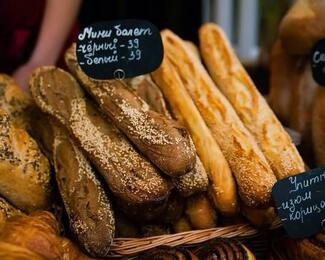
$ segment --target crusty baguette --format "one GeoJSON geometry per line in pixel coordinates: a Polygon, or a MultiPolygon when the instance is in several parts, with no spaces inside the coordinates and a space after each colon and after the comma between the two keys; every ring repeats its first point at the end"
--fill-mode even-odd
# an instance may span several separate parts
{"type": "Polygon", "coordinates": [[[315,158],[317,165],[322,166],[320,165],[325,165],[325,88],[323,87],[319,87],[317,91],[312,118],[312,126],[313,142],[314,148],[315,158]]]}
{"type": "Polygon", "coordinates": [[[98,180],[89,162],[70,137],[66,130],[59,126],[54,126],[53,158],[56,178],[60,194],[63,200],[66,211],[69,218],[70,226],[72,231],[76,236],[82,247],[91,255],[95,257],[103,257],[107,256],[112,241],[114,237],[115,226],[114,216],[111,204],[107,195],[104,190],[102,185],[98,180]]]}
{"type": "MultiPolygon", "coordinates": [[[[181,81],[188,91],[201,114],[219,145],[235,176],[240,196],[246,205],[252,207],[264,207],[269,205],[271,197],[271,189],[274,184],[276,179],[268,163],[252,135],[246,128],[227,99],[222,94],[215,85],[203,66],[197,59],[192,52],[187,50],[185,43],[177,36],[170,31],[164,30],[162,34],[166,57],[169,60],[172,67],[178,74],[181,81]]],[[[209,147],[208,143],[205,147],[209,147]]]]}
{"type": "Polygon", "coordinates": [[[5,74],[0,74],[0,108],[7,112],[10,116],[13,123],[17,126],[25,129],[29,128],[30,118],[29,113],[31,109],[35,106],[33,102],[31,97],[20,89],[12,78],[5,74]]]}
{"type": "Polygon", "coordinates": [[[50,182],[50,168],[48,160],[41,152],[38,146],[25,130],[16,127],[12,122],[8,114],[4,111],[0,109],[0,194],[15,206],[24,211],[29,212],[38,209],[45,209],[49,206],[51,193],[50,182]]]}
{"type": "MultiPolygon", "coordinates": [[[[162,93],[159,88],[152,80],[150,74],[146,74],[148,75],[139,76],[126,81],[128,86],[132,87],[141,98],[149,105],[151,109],[169,118],[173,118],[172,117],[168,110],[162,93]]],[[[186,197],[194,194],[195,193],[206,191],[208,187],[208,179],[207,174],[205,170],[199,157],[197,155],[195,165],[191,171],[181,176],[174,178],[174,183],[176,188],[182,196],[186,197]]]]}
{"type": "Polygon", "coordinates": [[[1,230],[5,223],[7,219],[14,216],[23,215],[24,213],[12,205],[6,200],[4,198],[0,197],[0,232],[1,234],[1,230]]]}
{"type": "Polygon", "coordinates": [[[38,106],[45,112],[53,116],[57,119],[66,127],[106,181],[110,189],[117,198],[122,201],[129,214],[134,210],[151,205],[159,205],[165,202],[169,194],[170,185],[167,180],[160,175],[156,168],[137,152],[128,141],[125,136],[118,131],[111,122],[103,119],[96,109],[85,97],[83,91],[75,79],[68,73],[52,66],[47,66],[35,70],[32,75],[30,82],[31,92],[38,106]]]}
{"type": "Polygon", "coordinates": [[[288,53],[292,55],[308,55],[310,51],[313,47],[316,42],[321,39],[325,37],[325,18],[324,14],[325,10],[325,2],[322,0],[297,0],[294,4],[289,10],[285,16],[282,20],[279,29],[279,36],[281,40],[283,45],[288,53]]]}
{"type": "Polygon", "coordinates": [[[120,81],[114,80],[100,81],[89,78],[81,69],[77,62],[76,57],[74,44],[67,52],[65,56],[66,62],[71,72],[79,81],[85,89],[89,92],[99,105],[101,109],[146,157],[161,170],[165,173],[173,177],[182,175],[189,171],[194,167],[196,156],[195,151],[191,143],[187,129],[180,124],[150,109],[146,103],[120,81]]]}
{"type": "Polygon", "coordinates": [[[174,116],[184,124],[189,130],[198,154],[208,175],[211,185],[211,194],[216,207],[222,214],[231,215],[235,214],[237,207],[237,195],[235,182],[228,164],[210,130],[207,126],[183,84],[179,76],[165,55],[163,62],[158,70],[152,73],[152,76],[154,80],[160,88],[168,101],[174,116]]]}
{"type": "Polygon", "coordinates": [[[201,52],[204,60],[215,83],[232,105],[240,118],[244,124],[252,133],[264,154],[277,178],[281,179],[304,171],[304,164],[297,150],[286,131],[284,129],[263,97],[259,92],[234,53],[222,29],[215,24],[207,23],[201,27],[199,32],[201,52]]]}

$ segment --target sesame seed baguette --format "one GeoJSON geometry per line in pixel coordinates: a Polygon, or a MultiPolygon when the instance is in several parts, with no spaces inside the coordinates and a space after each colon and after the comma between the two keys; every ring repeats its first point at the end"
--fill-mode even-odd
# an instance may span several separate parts
{"type": "MultiPolygon", "coordinates": [[[[269,165],[250,132],[247,130],[229,102],[217,88],[205,69],[192,52],[188,50],[184,42],[177,36],[170,31],[164,29],[162,36],[165,50],[166,58],[170,63],[174,71],[176,71],[179,77],[211,131],[214,138],[218,143],[234,174],[236,179],[239,193],[245,205],[258,208],[268,206],[270,203],[272,186],[277,181],[269,165]]],[[[208,143],[205,147],[209,147],[208,143]]]]}
{"type": "Polygon", "coordinates": [[[70,138],[66,130],[56,126],[54,132],[53,157],[57,183],[69,220],[71,229],[76,236],[78,240],[85,250],[91,255],[95,257],[103,257],[107,256],[111,243],[114,237],[115,225],[114,216],[111,204],[101,184],[96,177],[95,173],[90,164],[83,154],[70,138]]]}
{"type": "Polygon", "coordinates": [[[244,124],[252,133],[269,163],[276,177],[280,179],[288,177],[304,171],[304,163],[291,139],[280,123],[263,97],[259,92],[236,56],[221,28],[216,25],[211,23],[207,23],[201,27],[199,32],[200,40],[200,45],[203,58],[213,79],[220,90],[230,102],[244,124]]]}
{"type": "Polygon", "coordinates": [[[150,109],[148,105],[133,91],[120,81],[114,80],[100,81],[89,78],[81,69],[76,60],[75,45],[67,51],[65,57],[66,63],[73,75],[78,79],[81,84],[91,95],[98,104],[101,109],[130,140],[150,161],[166,174],[173,177],[182,175],[193,169],[196,157],[195,151],[191,145],[188,131],[180,124],[150,109]]]}
{"type": "Polygon", "coordinates": [[[9,115],[4,111],[0,109],[0,194],[15,206],[20,209],[26,212],[30,212],[39,209],[47,209],[50,205],[50,197],[51,193],[50,182],[50,167],[47,158],[43,155],[34,139],[32,139],[26,131],[17,127],[11,120],[9,115]]]}
{"type": "MultiPolygon", "coordinates": [[[[129,80],[125,80],[128,85],[129,86],[136,91],[137,94],[149,105],[151,109],[169,118],[173,118],[168,110],[167,106],[162,93],[158,86],[154,82],[149,74],[133,78],[129,80]]],[[[206,191],[208,187],[208,177],[200,159],[196,155],[196,162],[193,169],[185,174],[181,176],[174,178],[175,187],[182,197],[187,197],[196,193],[206,191]]]]}
{"type": "Polygon", "coordinates": [[[209,186],[210,194],[213,199],[215,207],[224,215],[234,215],[238,209],[237,200],[236,184],[231,172],[229,165],[220,149],[220,148],[213,136],[211,131],[206,124],[200,113],[186,89],[177,72],[165,55],[163,62],[159,68],[159,69],[152,73],[152,76],[157,85],[159,86],[167,100],[174,116],[184,124],[190,132],[192,138],[198,155],[207,173],[210,182],[209,186]]]}
{"type": "Polygon", "coordinates": [[[2,229],[7,219],[12,217],[14,216],[23,215],[24,213],[12,205],[5,199],[1,197],[0,198],[0,234],[2,229]]]}
{"type": "Polygon", "coordinates": [[[164,203],[168,196],[170,187],[168,181],[160,175],[156,168],[136,151],[123,134],[120,133],[111,122],[103,119],[96,109],[85,97],[82,89],[74,78],[68,73],[62,70],[52,66],[45,66],[35,70],[30,80],[30,89],[37,105],[45,112],[53,116],[63,124],[69,131],[105,180],[112,192],[129,210],[140,208],[144,205],[148,205],[164,203]]]}

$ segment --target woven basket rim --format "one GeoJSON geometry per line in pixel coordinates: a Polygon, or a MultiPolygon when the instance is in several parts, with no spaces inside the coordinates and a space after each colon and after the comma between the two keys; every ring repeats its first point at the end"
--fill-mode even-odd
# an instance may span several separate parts
{"type": "MultiPolygon", "coordinates": [[[[172,246],[170,247],[192,245],[197,244],[216,238],[247,238],[255,236],[262,234],[262,230],[259,230],[247,223],[239,224],[227,226],[201,230],[195,230],[172,234],[140,238],[114,238],[109,254],[110,257],[122,257],[131,256],[156,247],[161,246],[172,246]]],[[[269,227],[268,231],[277,229],[282,226],[279,218],[269,227]]]]}

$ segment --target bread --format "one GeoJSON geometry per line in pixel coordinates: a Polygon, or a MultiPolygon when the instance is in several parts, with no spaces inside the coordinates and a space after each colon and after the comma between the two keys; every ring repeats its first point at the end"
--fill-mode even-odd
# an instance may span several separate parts
{"type": "Polygon", "coordinates": [[[6,223],[0,235],[0,248],[3,247],[0,254],[15,255],[25,251],[32,255],[32,253],[41,257],[34,259],[67,259],[71,260],[82,259],[90,259],[82,253],[70,242],[58,235],[58,224],[53,215],[48,212],[42,211],[33,213],[29,216],[18,216],[10,218],[6,223]]]}
{"type": "Polygon", "coordinates": [[[192,138],[198,155],[208,175],[212,192],[211,195],[213,196],[215,205],[222,214],[233,215],[237,210],[237,200],[236,185],[227,161],[226,160],[211,132],[191,98],[179,76],[168,59],[166,55],[165,56],[163,62],[157,71],[155,71],[151,74],[154,80],[162,91],[168,102],[173,114],[177,120],[181,121],[187,128],[190,132],[192,138]]]}
{"type": "Polygon", "coordinates": [[[293,89],[295,88],[297,79],[296,75],[297,71],[295,68],[297,67],[297,58],[287,54],[282,45],[279,39],[273,45],[270,57],[270,91],[268,97],[268,101],[272,109],[284,125],[288,125],[290,116],[290,110],[291,106],[290,103],[292,99],[293,89]]]}
{"type": "MultiPolygon", "coordinates": [[[[191,52],[187,51],[186,46],[182,40],[170,31],[164,30],[162,34],[166,58],[178,74],[181,81],[190,95],[212,133],[213,137],[217,141],[235,176],[240,196],[246,205],[252,207],[265,207],[270,204],[271,194],[271,189],[276,179],[268,163],[253,137],[239,118],[228,100],[223,96],[205,70],[203,66],[191,52]]],[[[205,147],[210,147],[210,143],[206,143],[205,147]]],[[[222,190],[228,190],[227,186],[222,190]]],[[[222,177],[219,181],[223,182],[222,177]]],[[[193,139],[195,143],[195,137],[193,139]]]]}
{"type": "Polygon", "coordinates": [[[24,211],[29,212],[38,209],[44,209],[48,207],[50,202],[51,189],[50,186],[50,168],[48,160],[41,152],[35,141],[33,140],[25,130],[16,127],[12,122],[8,114],[4,111],[0,109],[0,194],[15,206],[24,211]]]}
{"type": "Polygon", "coordinates": [[[130,215],[134,210],[141,213],[149,216],[149,207],[154,205],[159,206],[164,203],[168,197],[170,186],[168,181],[160,175],[156,168],[151,164],[136,151],[124,136],[113,125],[110,121],[104,120],[91,103],[86,99],[82,90],[75,79],[68,73],[60,69],[51,66],[40,68],[34,71],[30,81],[31,92],[38,106],[45,112],[52,115],[62,123],[69,131],[105,180],[113,194],[121,201],[121,204],[130,215]],[[142,211],[145,207],[146,212],[142,211]]]}
{"type": "Polygon", "coordinates": [[[259,228],[266,228],[272,225],[274,222],[277,216],[275,210],[275,208],[271,206],[271,207],[264,209],[258,209],[250,208],[244,205],[241,205],[241,212],[252,225],[259,228]]]}
{"type": "Polygon", "coordinates": [[[93,80],[84,73],[79,66],[76,59],[74,44],[67,52],[65,56],[66,63],[72,73],[81,83],[84,88],[89,92],[99,105],[101,109],[118,127],[145,156],[161,170],[165,173],[173,177],[182,175],[189,171],[194,167],[196,156],[195,151],[191,145],[188,131],[181,125],[150,109],[146,103],[120,81],[115,80],[99,81],[93,80]]]}
{"type": "Polygon", "coordinates": [[[312,114],[312,131],[314,150],[316,163],[319,167],[320,166],[325,164],[325,88],[323,87],[318,87],[316,97],[312,114]]]}
{"type": "Polygon", "coordinates": [[[11,205],[8,201],[1,197],[0,198],[0,232],[1,234],[1,230],[5,223],[7,219],[14,216],[22,215],[25,214],[18,209],[11,205]]]}
{"type": "Polygon", "coordinates": [[[221,91],[230,102],[244,124],[252,133],[264,154],[277,178],[281,179],[304,171],[304,164],[296,148],[288,135],[262,96],[258,91],[254,84],[234,53],[222,29],[216,25],[208,23],[202,26],[199,32],[201,52],[210,73],[216,84],[221,91]]]}
{"type": "Polygon", "coordinates": [[[30,118],[29,112],[34,106],[33,102],[31,98],[27,93],[23,92],[11,77],[5,74],[0,74],[0,108],[2,109],[10,115],[11,119],[16,126],[22,128],[27,129],[29,128],[30,118]]]}
{"type": "Polygon", "coordinates": [[[245,245],[238,241],[229,239],[215,239],[202,244],[191,251],[200,259],[238,259],[255,260],[255,256],[253,254],[245,245]]]}
{"type": "Polygon", "coordinates": [[[281,40],[283,45],[288,53],[292,55],[308,55],[310,51],[318,40],[324,38],[325,34],[325,5],[324,1],[320,0],[297,0],[282,20],[279,29],[279,36],[281,40]]]}
{"type": "Polygon", "coordinates": [[[196,260],[200,259],[198,258],[188,250],[184,248],[176,248],[164,246],[160,246],[160,247],[155,248],[148,251],[136,257],[135,260],[161,260],[166,259],[166,260],[170,259],[179,260],[196,260]]]}
{"type": "Polygon", "coordinates": [[[184,217],[180,218],[180,219],[173,223],[173,229],[175,233],[185,232],[193,230],[192,229],[192,228],[190,223],[186,217],[184,217]]]}
{"type": "Polygon", "coordinates": [[[98,257],[103,257],[107,256],[111,243],[114,237],[115,226],[114,216],[111,204],[107,195],[104,190],[102,185],[98,180],[89,162],[71,139],[66,131],[62,128],[57,126],[55,129],[55,135],[53,147],[53,156],[56,178],[58,186],[69,220],[71,229],[80,243],[90,255],[98,257]]]}
{"type": "Polygon", "coordinates": [[[9,243],[3,242],[0,241],[0,258],[3,260],[11,260],[15,259],[24,260],[32,260],[30,259],[37,260],[45,260],[47,259],[41,256],[42,255],[37,254],[30,250],[26,248],[14,245],[9,243]]]}
{"type": "Polygon", "coordinates": [[[199,49],[193,42],[189,41],[185,41],[186,44],[189,50],[193,51],[191,52],[195,54],[195,57],[196,55],[198,59],[201,59],[200,55],[200,51],[199,49]]]}
{"type": "Polygon", "coordinates": [[[216,227],[217,218],[217,214],[211,203],[205,193],[201,193],[201,194],[194,195],[190,197],[187,199],[186,208],[186,214],[190,222],[192,227],[195,229],[207,229],[216,227]]]}
{"type": "Polygon", "coordinates": [[[155,111],[170,118],[172,118],[171,117],[168,110],[162,93],[158,87],[153,81],[151,78],[150,74],[147,74],[128,79],[125,80],[126,84],[134,90],[138,96],[146,102],[150,107],[150,109],[155,111]]]}
{"type": "MultiPolygon", "coordinates": [[[[155,111],[167,117],[168,118],[172,118],[168,110],[162,93],[156,84],[152,80],[150,74],[142,76],[139,76],[126,81],[129,86],[136,91],[137,94],[149,105],[150,109],[155,111]]],[[[196,163],[191,171],[181,176],[174,178],[174,183],[176,188],[182,196],[186,197],[194,194],[199,192],[206,191],[208,186],[208,179],[207,174],[204,168],[200,159],[196,155],[196,163]]]]}

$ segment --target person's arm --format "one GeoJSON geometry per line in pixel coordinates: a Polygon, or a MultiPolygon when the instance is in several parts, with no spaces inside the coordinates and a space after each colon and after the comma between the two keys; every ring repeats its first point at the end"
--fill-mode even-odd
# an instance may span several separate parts
{"type": "Polygon", "coordinates": [[[82,0],[47,0],[44,16],[38,37],[36,45],[28,61],[14,72],[14,77],[17,82],[23,89],[27,90],[28,79],[32,70],[36,67],[44,65],[52,65],[57,62],[63,46],[70,31],[76,19],[81,1],[82,0]]]}

